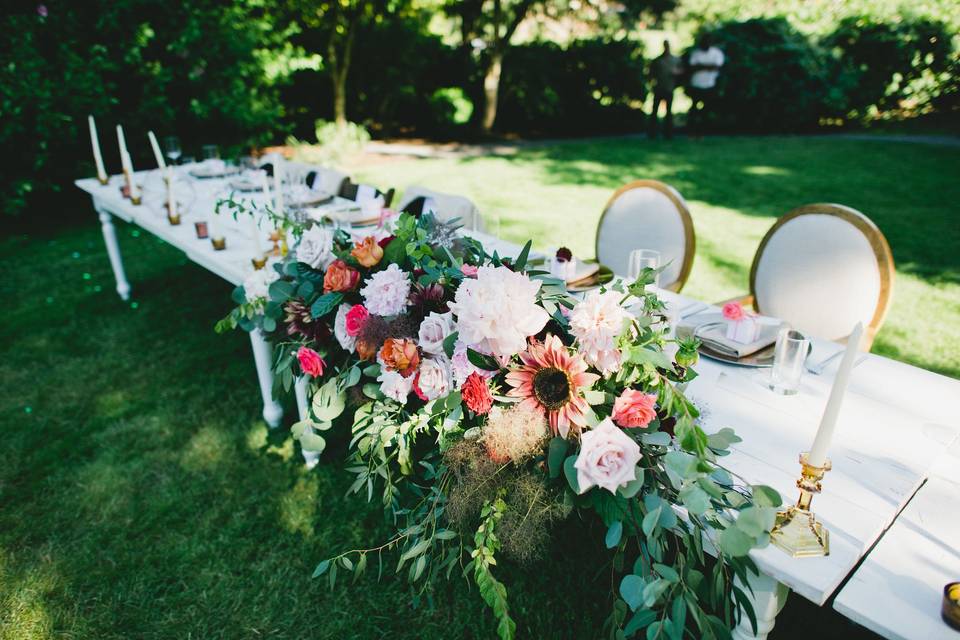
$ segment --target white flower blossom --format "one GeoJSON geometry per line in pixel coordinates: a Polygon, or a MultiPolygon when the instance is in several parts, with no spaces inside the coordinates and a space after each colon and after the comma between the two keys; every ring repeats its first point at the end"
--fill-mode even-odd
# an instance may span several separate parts
{"type": "Polygon", "coordinates": [[[395,371],[389,371],[381,363],[381,372],[377,379],[380,383],[380,391],[386,396],[401,403],[405,403],[409,394],[413,388],[414,376],[405,377],[395,371]]]}
{"type": "Polygon", "coordinates": [[[371,314],[387,317],[398,315],[406,309],[411,284],[408,274],[402,270],[397,264],[390,264],[386,269],[376,272],[367,280],[365,286],[359,291],[364,299],[365,306],[371,314]]]}
{"type": "Polygon", "coordinates": [[[246,277],[242,284],[247,302],[253,302],[258,299],[268,297],[269,285],[279,279],[279,273],[269,264],[263,268],[255,270],[246,277]]]}
{"type": "Polygon", "coordinates": [[[356,337],[348,334],[346,330],[346,317],[348,312],[352,309],[353,305],[345,303],[339,306],[335,319],[334,330],[334,334],[336,339],[342,348],[352,353],[355,351],[356,337]]]}
{"type": "Polygon", "coordinates": [[[336,259],[333,249],[334,229],[319,225],[315,225],[305,232],[301,238],[296,250],[296,257],[298,261],[305,263],[315,269],[326,269],[332,261],[336,259]]]}
{"type": "Polygon", "coordinates": [[[449,304],[450,310],[456,315],[459,335],[465,342],[486,348],[495,356],[510,357],[526,348],[528,337],[539,332],[549,320],[549,314],[535,301],[540,287],[540,281],[533,281],[524,274],[515,272],[506,267],[486,267],[478,268],[476,279],[470,278],[463,281],[456,292],[454,302],[449,304]]]}
{"type": "Polygon", "coordinates": [[[597,368],[605,375],[619,371],[621,364],[621,355],[616,346],[616,342],[622,333],[630,316],[620,303],[621,294],[615,291],[609,290],[603,293],[595,290],[588,293],[572,310],[569,317],[571,333],[576,337],[582,354],[587,363],[597,368]]]}
{"type": "Polygon", "coordinates": [[[419,345],[424,352],[434,355],[440,355],[444,353],[443,348],[443,341],[454,332],[455,326],[451,312],[440,314],[432,311],[422,322],[419,328],[418,337],[418,341],[419,345]]]}

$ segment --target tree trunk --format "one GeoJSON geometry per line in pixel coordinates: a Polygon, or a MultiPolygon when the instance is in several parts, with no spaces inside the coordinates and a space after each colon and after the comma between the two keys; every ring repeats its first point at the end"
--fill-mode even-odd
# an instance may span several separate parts
{"type": "Polygon", "coordinates": [[[503,54],[499,51],[493,51],[485,72],[483,85],[484,93],[484,110],[482,122],[482,129],[484,133],[488,134],[492,131],[496,118],[497,112],[499,87],[501,75],[503,54]]]}
{"type": "Polygon", "coordinates": [[[334,119],[338,127],[343,127],[347,124],[346,109],[346,80],[347,74],[339,69],[335,69],[332,74],[334,119]]]}

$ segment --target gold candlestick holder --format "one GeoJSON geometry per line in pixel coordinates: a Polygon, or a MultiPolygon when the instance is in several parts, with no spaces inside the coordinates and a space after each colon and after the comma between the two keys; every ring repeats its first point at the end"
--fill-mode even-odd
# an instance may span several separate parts
{"type": "Polygon", "coordinates": [[[280,242],[282,237],[279,231],[275,229],[271,232],[269,236],[269,240],[273,243],[273,247],[270,251],[268,255],[279,257],[283,255],[281,249],[280,242]]]}
{"type": "Polygon", "coordinates": [[[251,258],[251,261],[255,270],[263,269],[266,265],[268,260],[267,256],[259,258],[251,258]]]}
{"type": "Polygon", "coordinates": [[[107,177],[102,177],[98,176],[98,180],[101,185],[106,186],[109,182],[109,178],[107,177]]]}
{"type": "Polygon", "coordinates": [[[809,465],[807,452],[800,454],[800,461],[802,468],[801,476],[796,483],[801,492],[797,503],[783,511],[778,512],[774,526],[771,532],[771,543],[793,557],[817,557],[829,555],[829,532],[816,518],[810,507],[814,494],[821,491],[821,481],[827,471],[831,470],[831,463],[827,459],[821,467],[809,465]]]}
{"type": "Polygon", "coordinates": [[[214,250],[221,251],[226,249],[226,241],[225,237],[221,236],[211,236],[211,243],[214,249],[214,250]]]}

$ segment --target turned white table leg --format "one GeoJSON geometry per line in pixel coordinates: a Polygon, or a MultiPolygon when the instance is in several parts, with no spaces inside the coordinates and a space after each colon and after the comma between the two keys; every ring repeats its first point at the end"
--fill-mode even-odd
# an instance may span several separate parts
{"type": "Polygon", "coordinates": [[[785,605],[789,590],[785,585],[762,573],[758,576],[748,574],[749,585],[752,589],[752,594],[737,578],[737,584],[749,595],[757,621],[757,633],[753,632],[750,620],[746,615],[742,615],[740,622],[731,634],[735,640],[765,640],[774,627],[776,617],[785,605]]]}
{"type": "Polygon", "coordinates": [[[260,329],[255,329],[249,333],[256,366],[263,404],[263,416],[269,427],[275,428],[280,425],[283,415],[282,405],[274,399],[272,394],[273,378],[271,365],[272,359],[272,350],[260,329]]]}
{"type": "Polygon", "coordinates": [[[119,247],[116,236],[111,214],[97,206],[97,210],[101,225],[102,233],[111,265],[116,279],[116,289],[121,298],[125,301],[129,299],[131,288],[126,278],[119,247]]]}
{"type": "MultiPolygon", "coordinates": [[[[308,404],[308,379],[304,376],[300,376],[295,383],[295,389],[296,401],[300,420],[304,420],[309,417],[308,404]]],[[[320,454],[312,451],[301,450],[307,468],[311,469],[317,465],[319,461],[320,454]]]]}

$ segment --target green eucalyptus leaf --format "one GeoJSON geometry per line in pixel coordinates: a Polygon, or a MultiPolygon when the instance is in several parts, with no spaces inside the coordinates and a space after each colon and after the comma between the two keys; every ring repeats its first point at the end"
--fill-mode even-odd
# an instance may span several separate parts
{"type": "Polygon", "coordinates": [[[646,514],[643,519],[641,528],[645,536],[650,537],[658,523],[662,509],[659,505],[658,507],[646,514]]]}
{"type": "Polygon", "coordinates": [[[643,604],[643,593],[646,583],[642,577],[637,575],[629,574],[622,579],[620,584],[619,593],[631,610],[635,611],[643,604]]]}
{"type": "Polygon", "coordinates": [[[623,630],[625,635],[629,637],[645,628],[657,619],[657,614],[654,610],[648,609],[641,609],[635,613],[633,617],[628,622],[623,630]]]}
{"type": "Polygon", "coordinates": [[[778,491],[766,485],[754,485],[751,487],[755,504],[761,507],[769,507],[776,508],[782,506],[782,498],[778,491]]]}
{"type": "Polygon", "coordinates": [[[458,338],[458,332],[454,331],[444,339],[442,344],[443,350],[445,354],[448,358],[452,358],[454,354],[455,346],[456,342],[458,338]]]}
{"type": "Polygon", "coordinates": [[[643,487],[644,475],[644,469],[641,467],[636,467],[636,478],[625,485],[618,488],[618,494],[624,498],[630,499],[637,495],[643,487]]]}
{"type": "Polygon", "coordinates": [[[313,452],[322,453],[326,445],[325,439],[311,431],[306,431],[300,435],[299,441],[303,450],[313,452]]]}
{"type": "Polygon", "coordinates": [[[623,531],[623,521],[617,520],[610,525],[606,533],[605,540],[606,547],[609,549],[616,547],[619,543],[621,539],[623,531]]]}
{"type": "Polygon", "coordinates": [[[548,464],[549,477],[553,479],[558,478],[563,467],[563,465],[569,446],[568,441],[564,438],[558,436],[551,439],[548,448],[547,460],[548,464]]]}
{"type": "Polygon", "coordinates": [[[314,318],[319,318],[334,310],[340,304],[343,299],[343,294],[339,292],[329,292],[318,298],[311,306],[311,316],[314,318]]]}
{"type": "Polygon", "coordinates": [[[272,332],[276,330],[276,320],[269,316],[264,316],[262,319],[262,327],[265,332],[272,332]]]}
{"type": "Polygon", "coordinates": [[[738,557],[747,555],[751,549],[754,543],[753,538],[735,526],[729,526],[720,533],[719,538],[719,543],[721,551],[725,554],[734,557],[738,557]]]}
{"type": "Polygon", "coordinates": [[[570,455],[564,462],[563,467],[565,476],[570,487],[576,494],[580,494],[580,490],[577,477],[577,471],[574,466],[577,460],[577,455],[570,455]]]}

